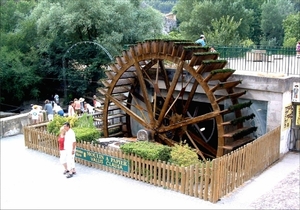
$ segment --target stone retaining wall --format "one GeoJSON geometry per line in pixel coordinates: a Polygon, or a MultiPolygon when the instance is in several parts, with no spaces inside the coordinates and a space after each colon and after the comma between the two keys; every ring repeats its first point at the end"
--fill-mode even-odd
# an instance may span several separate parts
{"type": "Polygon", "coordinates": [[[1,138],[18,134],[23,133],[23,126],[29,125],[31,123],[31,119],[29,118],[28,113],[24,113],[26,114],[19,114],[14,116],[2,118],[0,120],[0,138],[1,138]]]}

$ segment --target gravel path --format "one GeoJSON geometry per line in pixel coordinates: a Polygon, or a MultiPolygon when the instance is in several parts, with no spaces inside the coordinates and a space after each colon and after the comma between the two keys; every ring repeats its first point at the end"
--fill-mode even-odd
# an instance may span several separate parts
{"type": "Polygon", "coordinates": [[[289,209],[293,210],[300,209],[300,196],[299,198],[300,193],[299,190],[300,186],[299,175],[300,170],[299,168],[294,171],[290,173],[287,177],[278,183],[274,188],[270,190],[259,198],[259,199],[251,204],[251,208],[252,207],[256,209],[289,209]]]}

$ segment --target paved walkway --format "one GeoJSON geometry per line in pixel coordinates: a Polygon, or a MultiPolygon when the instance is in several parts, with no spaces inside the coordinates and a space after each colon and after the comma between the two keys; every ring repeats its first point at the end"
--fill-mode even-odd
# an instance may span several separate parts
{"type": "Polygon", "coordinates": [[[223,198],[216,204],[169,190],[147,184],[107,172],[77,164],[77,175],[68,180],[62,173],[63,169],[59,162],[59,158],[28,149],[24,146],[23,135],[18,135],[0,139],[1,145],[1,200],[0,205],[1,209],[271,209],[269,203],[264,202],[266,196],[276,204],[273,209],[300,209],[299,198],[299,153],[289,153],[282,159],[258,176],[247,182],[242,186],[223,198]],[[282,191],[282,186],[289,190],[286,192],[282,191]],[[277,203],[284,197],[285,202],[277,203]],[[281,185],[282,181],[287,185],[281,185]]]}

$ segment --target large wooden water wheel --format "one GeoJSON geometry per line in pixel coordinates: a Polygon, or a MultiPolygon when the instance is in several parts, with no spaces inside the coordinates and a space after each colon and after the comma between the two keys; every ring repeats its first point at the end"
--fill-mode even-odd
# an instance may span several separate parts
{"type": "Polygon", "coordinates": [[[244,127],[243,122],[254,117],[253,113],[243,117],[241,109],[251,106],[251,102],[239,103],[238,98],[247,92],[235,92],[234,88],[242,81],[233,81],[229,79],[235,70],[225,68],[227,61],[218,59],[219,55],[216,51],[211,53],[209,47],[202,47],[192,42],[184,41],[149,40],[130,46],[129,50],[122,52],[122,56],[116,57],[116,63],[110,65],[110,69],[106,72],[107,78],[102,81],[104,87],[99,88],[103,102],[103,108],[102,128],[105,137],[118,136],[135,137],[140,130],[146,131],[151,140],[171,146],[185,140],[190,146],[195,148],[201,158],[213,158],[221,156],[255,139],[250,136],[256,129],[256,127],[244,127]]]}

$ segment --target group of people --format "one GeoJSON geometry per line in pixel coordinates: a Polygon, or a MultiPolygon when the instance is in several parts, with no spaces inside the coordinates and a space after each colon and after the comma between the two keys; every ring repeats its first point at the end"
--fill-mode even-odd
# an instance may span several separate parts
{"type": "MultiPolygon", "coordinates": [[[[61,116],[65,116],[65,113],[63,109],[59,104],[59,98],[58,94],[55,94],[53,98],[53,102],[47,99],[44,103],[45,103],[44,107],[37,105],[31,105],[32,109],[29,113],[32,119],[34,125],[35,124],[44,121],[44,114],[42,113],[46,113],[48,121],[52,121],[55,113],[61,116]]],[[[95,94],[93,97],[93,106],[86,102],[84,98],[74,98],[74,100],[70,101],[68,107],[68,116],[80,115],[81,114],[85,113],[92,114],[95,112],[95,108],[99,108],[101,105],[97,98],[95,94]]]]}
{"type": "Polygon", "coordinates": [[[63,174],[66,175],[66,178],[70,178],[74,176],[76,173],[75,166],[75,162],[76,142],[76,138],[75,133],[70,126],[69,122],[65,122],[63,126],[60,129],[60,133],[58,137],[59,148],[60,154],[60,163],[64,166],[64,170],[63,174]]]}
{"type": "Polygon", "coordinates": [[[79,115],[85,113],[91,114],[95,113],[95,108],[100,108],[101,104],[100,103],[97,99],[96,95],[94,95],[93,98],[93,106],[87,102],[86,102],[84,98],[80,97],[82,98],[78,98],[80,99],[74,98],[74,100],[70,101],[68,107],[68,116],[74,116],[75,114],[79,115]]]}
{"type": "Polygon", "coordinates": [[[53,101],[51,101],[47,99],[44,103],[45,103],[44,107],[37,105],[31,104],[31,106],[32,110],[29,113],[30,117],[31,115],[32,123],[35,124],[44,121],[44,114],[42,113],[46,113],[48,121],[52,121],[55,113],[61,116],[64,116],[64,111],[61,107],[60,105],[53,101]]]}
{"type": "Polygon", "coordinates": [[[74,116],[75,114],[78,115],[85,113],[92,114],[95,112],[94,109],[94,107],[90,105],[90,104],[86,102],[84,98],[78,98],[80,99],[74,98],[74,100],[70,101],[68,107],[68,116],[74,116]]]}

